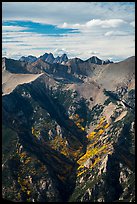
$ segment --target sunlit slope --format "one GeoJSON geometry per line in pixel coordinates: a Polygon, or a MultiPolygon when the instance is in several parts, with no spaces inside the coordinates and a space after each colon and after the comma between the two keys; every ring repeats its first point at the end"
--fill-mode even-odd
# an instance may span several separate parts
{"type": "Polygon", "coordinates": [[[2,89],[3,95],[9,94],[10,93],[19,85],[32,82],[33,81],[38,78],[38,77],[42,75],[43,74],[12,74],[5,70],[2,73],[2,89]]]}

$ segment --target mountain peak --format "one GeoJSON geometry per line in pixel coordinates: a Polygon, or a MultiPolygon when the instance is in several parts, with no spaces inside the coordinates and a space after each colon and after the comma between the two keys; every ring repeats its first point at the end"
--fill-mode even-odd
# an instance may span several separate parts
{"type": "Polygon", "coordinates": [[[60,58],[60,61],[63,62],[64,61],[65,62],[69,61],[68,60],[67,54],[64,53],[60,58]]]}
{"type": "Polygon", "coordinates": [[[37,60],[37,57],[30,55],[26,57],[24,56],[23,56],[18,60],[25,62],[33,63],[34,62],[37,60]]]}
{"type": "Polygon", "coordinates": [[[54,59],[55,59],[52,53],[47,54],[49,53],[45,53],[45,54],[39,57],[40,58],[44,61],[48,62],[49,63],[53,63],[54,59]]]}
{"type": "MultiPolygon", "coordinates": [[[[28,55],[27,57],[23,56],[19,59],[20,61],[25,62],[33,63],[34,62],[38,59],[40,59],[51,64],[55,63],[66,64],[69,60],[69,59],[66,53],[64,53],[60,56],[54,57],[54,55],[50,52],[51,53],[46,53],[37,58],[38,57],[36,57],[32,55],[28,55]]],[[[89,58],[90,59],[85,60],[85,62],[91,63],[99,65],[105,65],[110,63],[114,63],[108,59],[106,60],[102,60],[96,56],[93,56],[89,58]]],[[[80,62],[80,63],[84,61],[76,57],[71,59],[70,60],[76,63],[80,62]]]]}
{"type": "Polygon", "coordinates": [[[102,63],[103,65],[103,60],[102,60],[95,56],[90,57],[88,60],[85,61],[92,63],[101,65],[102,63]]]}
{"type": "Polygon", "coordinates": [[[48,56],[50,56],[54,57],[52,53],[49,53],[48,56]]]}
{"type": "Polygon", "coordinates": [[[103,65],[111,63],[114,63],[108,59],[104,61],[105,60],[102,60],[96,56],[93,56],[91,57],[85,61],[88,62],[95,64],[102,65],[103,65]]]}

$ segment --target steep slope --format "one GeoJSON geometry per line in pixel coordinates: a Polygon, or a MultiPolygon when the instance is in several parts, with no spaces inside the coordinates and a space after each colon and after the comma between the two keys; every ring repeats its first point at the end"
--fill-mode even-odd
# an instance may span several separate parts
{"type": "Polygon", "coordinates": [[[93,79],[99,84],[101,85],[106,89],[110,90],[114,90],[118,87],[121,86],[128,86],[131,82],[133,79],[133,83],[134,85],[135,73],[135,57],[131,57],[121,62],[110,64],[106,65],[102,67],[100,73],[96,75],[93,79]]]}
{"type": "MultiPolygon", "coordinates": [[[[4,157],[8,160],[4,160],[3,167],[4,177],[5,179],[5,172],[9,175],[10,183],[6,184],[6,189],[4,188],[3,193],[4,197],[13,200],[24,201],[28,200],[43,201],[65,201],[68,197],[74,187],[75,181],[75,163],[72,161],[79,155],[82,150],[82,143],[78,140],[82,140],[82,136],[83,132],[76,126],[74,122],[69,119],[63,111],[63,107],[59,108],[59,104],[49,96],[50,91],[47,87],[45,90],[45,86],[41,76],[41,77],[30,84],[26,84],[17,87],[11,94],[3,96],[3,123],[6,131],[12,129],[16,132],[17,136],[15,140],[15,146],[14,151],[11,151],[9,157],[7,155],[7,153],[3,152],[4,157]],[[61,151],[56,145],[55,139],[61,147],[62,141],[65,149],[61,151]],[[61,128],[63,138],[59,136],[59,128],[61,128]],[[58,132],[53,134],[49,131],[54,129],[58,132]],[[45,189],[45,185],[49,185],[49,188],[45,189]],[[13,197],[12,191],[16,192],[13,197]],[[9,186],[14,186],[12,190],[9,186]],[[23,167],[24,171],[20,171],[23,167]],[[70,145],[67,147],[67,142],[70,145]],[[47,182],[50,184],[43,184],[47,182]],[[72,134],[74,131],[74,137],[72,134]],[[11,165],[13,163],[15,167],[11,165]],[[43,172],[45,176],[43,178],[43,172]],[[41,185],[39,182],[40,179],[41,185]]],[[[4,187],[6,181],[4,180],[3,181],[4,187]]],[[[46,81],[51,80],[47,77],[46,81]]],[[[46,76],[43,78],[45,82],[46,76]]],[[[53,80],[54,85],[57,84],[53,80]]]]}
{"type": "Polygon", "coordinates": [[[16,87],[17,86],[21,84],[29,83],[31,82],[43,74],[12,74],[5,70],[2,73],[2,94],[5,95],[11,93],[16,87]]]}
{"type": "Polygon", "coordinates": [[[27,62],[22,62],[18,60],[4,58],[2,60],[2,69],[4,69],[12,73],[17,73],[15,74],[20,73],[24,74],[26,73],[30,73],[25,69],[27,68],[25,68],[27,64],[25,63],[27,62]]]}

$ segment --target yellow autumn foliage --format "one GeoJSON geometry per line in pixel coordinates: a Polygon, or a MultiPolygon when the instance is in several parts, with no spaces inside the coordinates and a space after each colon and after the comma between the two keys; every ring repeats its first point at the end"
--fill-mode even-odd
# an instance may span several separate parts
{"type": "Polygon", "coordinates": [[[110,125],[111,124],[107,123],[106,118],[104,115],[100,120],[95,129],[96,130],[90,133],[86,136],[91,142],[87,147],[87,150],[85,154],[81,156],[77,162],[80,165],[77,170],[78,172],[77,176],[79,176],[83,174],[88,169],[84,170],[84,163],[90,158],[95,158],[94,163],[91,164],[89,168],[94,168],[94,167],[101,159],[102,155],[107,154],[108,154],[112,151],[110,151],[110,146],[109,142],[105,144],[103,144],[103,143],[100,136],[101,135],[104,133],[105,133],[105,129],[107,129],[110,125]],[[95,156],[97,157],[94,157],[95,156]]]}
{"type": "Polygon", "coordinates": [[[34,130],[35,130],[33,126],[32,128],[32,134],[34,134],[34,130]]]}
{"type": "Polygon", "coordinates": [[[87,161],[87,159],[95,155],[98,151],[98,149],[96,148],[92,148],[94,149],[87,150],[86,154],[85,154],[76,162],[80,165],[81,165],[87,161]]]}
{"type": "Polygon", "coordinates": [[[81,130],[84,131],[86,129],[83,127],[81,127],[81,130]]]}
{"type": "Polygon", "coordinates": [[[91,147],[92,149],[94,145],[98,143],[98,141],[96,141],[92,143],[87,146],[87,150],[91,149],[91,147]]]}
{"type": "Polygon", "coordinates": [[[92,132],[88,135],[93,136],[97,133],[93,131],[94,132],[92,132]]]}
{"type": "Polygon", "coordinates": [[[84,168],[84,165],[81,165],[76,169],[79,170],[81,169],[84,168]]]}
{"type": "Polygon", "coordinates": [[[21,197],[20,192],[18,192],[17,197],[19,200],[21,197]]]}
{"type": "Polygon", "coordinates": [[[83,171],[78,173],[77,176],[78,177],[87,171],[88,170],[83,170],[83,171]]]}
{"type": "Polygon", "coordinates": [[[103,127],[106,129],[111,125],[108,123],[103,127]]]}
{"type": "Polygon", "coordinates": [[[31,191],[29,190],[27,190],[27,195],[30,195],[31,193],[31,191]]]}
{"type": "Polygon", "coordinates": [[[24,192],[26,189],[26,187],[25,186],[21,186],[21,190],[24,192]]]}
{"type": "Polygon", "coordinates": [[[106,117],[107,116],[102,116],[104,117],[100,118],[100,122],[105,121],[106,117]]]}
{"type": "Polygon", "coordinates": [[[26,164],[30,162],[31,161],[29,156],[25,161],[24,164],[26,164]]]}
{"type": "Polygon", "coordinates": [[[97,132],[92,131],[94,132],[92,132],[88,135],[87,136],[88,139],[93,139],[96,133],[97,132]]]}
{"type": "Polygon", "coordinates": [[[101,128],[98,132],[99,136],[100,135],[105,132],[104,131],[103,128],[102,130],[101,128]]]}
{"type": "Polygon", "coordinates": [[[26,152],[23,152],[18,155],[22,158],[26,157],[26,152]]]}
{"type": "Polygon", "coordinates": [[[37,139],[40,133],[40,131],[39,130],[35,130],[33,126],[31,131],[33,136],[34,135],[37,139]]]}

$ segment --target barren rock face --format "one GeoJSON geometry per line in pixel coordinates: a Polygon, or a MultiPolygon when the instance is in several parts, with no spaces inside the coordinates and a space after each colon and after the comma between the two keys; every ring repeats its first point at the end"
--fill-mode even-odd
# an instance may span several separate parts
{"type": "Polygon", "coordinates": [[[2,89],[3,95],[9,94],[10,93],[19,85],[27,83],[30,83],[42,75],[43,74],[12,74],[7,71],[4,70],[2,73],[2,89]]]}

